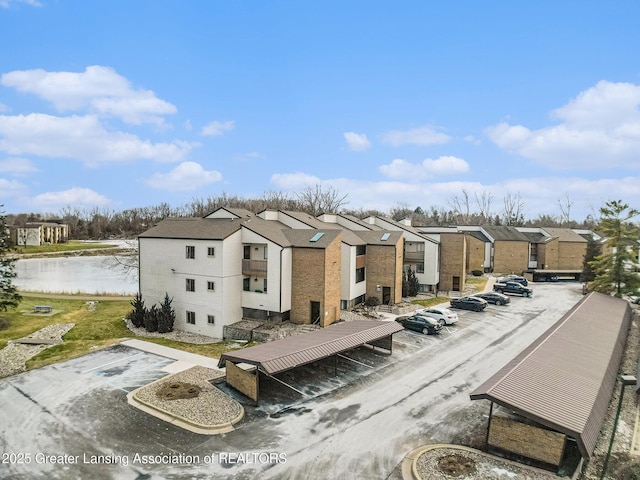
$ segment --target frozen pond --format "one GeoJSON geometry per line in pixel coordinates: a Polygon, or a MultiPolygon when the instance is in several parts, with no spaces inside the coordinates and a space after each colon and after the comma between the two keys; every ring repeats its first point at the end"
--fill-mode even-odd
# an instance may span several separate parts
{"type": "Polygon", "coordinates": [[[17,277],[13,279],[13,283],[19,290],[52,293],[73,293],[103,294],[126,295],[135,294],[138,290],[138,283],[137,272],[128,275],[122,267],[117,266],[113,256],[79,256],[73,257],[38,258],[18,260],[15,265],[17,277]]]}

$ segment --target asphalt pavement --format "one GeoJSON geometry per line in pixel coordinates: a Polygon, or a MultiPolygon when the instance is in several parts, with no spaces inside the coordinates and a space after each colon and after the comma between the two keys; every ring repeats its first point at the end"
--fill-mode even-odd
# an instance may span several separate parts
{"type": "Polygon", "coordinates": [[[364,347],[350,352],[338,360],[338,375],[331,359],[285,373],[281,379],[298,389],[299,393],[272,381],[264,382],[265,399],[257,406],[226,386],[219,386],[244,404],[246,416],[234,432],[214,437],[188,432],[127,405],[127,392],[168,374],[175,359],[121,345],[1,380],[0,395],[3,411],[0,427],[4,463],[0,463],[0,478],[57,479],[91,478],[100,479],[232,478],[323,479],[356,478],[362,479],[401,478],[399,467],[405,455],[423,444],[464,442],[470,433],[485,426],[488,407],[483,401],[470,402],[468,393],[511,359],[569,310],[581,297],[579,283],[534,284],[534,298],[513,297],[509,306],[489,306],[484,313],[458,311],[461,320],[436,337],[405,331],[395,334],[392,355],[364,347]]]}

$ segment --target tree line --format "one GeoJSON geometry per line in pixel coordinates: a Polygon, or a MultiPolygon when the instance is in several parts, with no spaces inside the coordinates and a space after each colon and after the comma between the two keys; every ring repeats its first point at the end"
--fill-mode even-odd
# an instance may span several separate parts
{"type": "Polygon", "coordinates": [[[558,201],[560,213],[556,215],[540,215],[531,219],[525,219],[525,204],[519,193],[505,195],[501,210],[494,210],[494,196],[488,191],[472,194],[463,189],[461,193],[450,198],[447,206],[411,207],[405,204],[399,204],[386,211],[348,208],[348,194],[342,194],[334,188],[315,185],[293,194],[269,190],[256,198],[245,198],[225,193],[204,198],[195,198],[182,205],[172,206],[165,202],[152,206],[131,208],[118,211],[103,207],[84,209],[69,205],[57,213],[31,213],[7,214],[7,224],[21,226],[31,222],[53,221],[69,225],[69,238],[79,240],[117,238],[133,238],[164,219],[172,217],[202,217],[220,207],[242,208],[256,213],[266,209],[300,211],[315,216],[327,212],[353,215],[359,218],[374,215],[400,220],[409,218],[414,226],[482,225],[534,226],[581,228],[594,228],[597,222],[591,215],[581,221],[571,219],[571,201],[568,195],[558,201]]]}

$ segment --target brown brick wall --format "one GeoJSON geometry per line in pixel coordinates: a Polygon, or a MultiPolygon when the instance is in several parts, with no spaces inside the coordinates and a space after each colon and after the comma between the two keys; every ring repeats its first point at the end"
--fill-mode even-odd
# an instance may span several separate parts
{"type": "Polygon", "coordinates": [[[582,270],[587,244],[579,242],[561,242],[559,246],[559,253],[558,257],[559,264],[558,268],[562,270],[582,270]]]}
{"type": "Polygon", "coordinates": [[[254,374],[244,370],[227,360],[226,363],[226,380],[228,384],[248,397],[256,401],[258,400],[258,387],[257,372],[254,374]]]}
{"type": "Polygon", "coordinates": [[[403,240],[401,237],[398,244],[389,246],[375,245],[367,245],[367,252],[366,283],[366,297],[375,296],[382,302],[382,287],[390,287],[391,299],[391,304],[395,304],[401,300],[402,292],[402,278],[403,240]],[[380,291],[377,291],[377,286],[381,287],[380,291]]]}
{"type": "Polygon", "coordinates": [[[311,301],[320,302],[320,311],[321,325],[326,326],[339,318],[340,306],[340,283],[341,279],[340,272],[341,240],[338,236],[326,249],[312,248],[292,248],[292,277],[291,310],[290,320],[295,323],[306,324],[311,323],[311,301]]]}
{"type": "Polygon", "coordinates": [[[440,278],[439,289],[446,291],[453,290],[453,277],[459,277],[459,289],[463,290],[465,285],[466,271],[465,259],[466,257],[466,243],[465,235],[458,233],[444,233],[440,235],[440,278]]]}
{"type": "Polygon", "coordinates": [[[500,274],[514,273],[519,274],[528,269],[529,246],[528,242],[520,241],[494,241],[494,253],[493,272],[500,274]]]}
{"type": "Polygon", "coordinates": [[[485,242],[482,241],[470,235],[465,235],[466,241],[466,270],[470,272],[474,270],[484,270],[485,256],[485,242]]]}
{"type": "Polygon", "coordinates": [[[492,446],[553,465],[559,465],[562,460],[566,438],[564,434],[524,424],[520,422],[498,416],[492,416],[491,421],[488,441],[492,446]]]}

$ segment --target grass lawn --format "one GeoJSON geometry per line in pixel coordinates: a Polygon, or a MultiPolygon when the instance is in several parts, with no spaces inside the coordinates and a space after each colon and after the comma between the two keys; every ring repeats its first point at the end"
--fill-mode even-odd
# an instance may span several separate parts
{"type": "Polygon", "coordinates": [[[439,304],[443,303],[447,303],[451,300],[450,299],[449,297],[443,297],[438,297],[423,299],[417,299],[412,301],[411,303],[422,306],[423,307],[428,307],[439,304]]]}
{"type": "Polygon", "coordinates": [[[111,300],[99,301],[94,311],[90,311],[85,301],[68,298],[54,298],[24,297],[17,310],[6,312],[0,312],[0,348],[5,348],[7,341],[24,337],[48,325],[62,323],[74,323],[75,325],[63,338],[62,344],[44,350],[27,362],[27,368],[31,369],[73,358],[119,342],[123,338],[135,338],[218,359],[220,354],[237,347],[237,343],[222,341],[216,344],[202,345],[188,344],[165,339],[159,339],[135,336],[126,326],[123,318],[131,309],[130,300],[111,300]],[[49,305],[53,307],[53,314],[31,314],[35,305],[49,305]]]}
{"type": "Polygon", "coordinates": [[[19,254],[29,254],[44,253],[63,252],[77,250],[83,250],[99,248],[103,248],[107,249],[112,248],[117,248],[117,245],[94,242],[84,242],[70,241],[65,243],[35,246],[15,246],[15,252],[19,254]]]}

